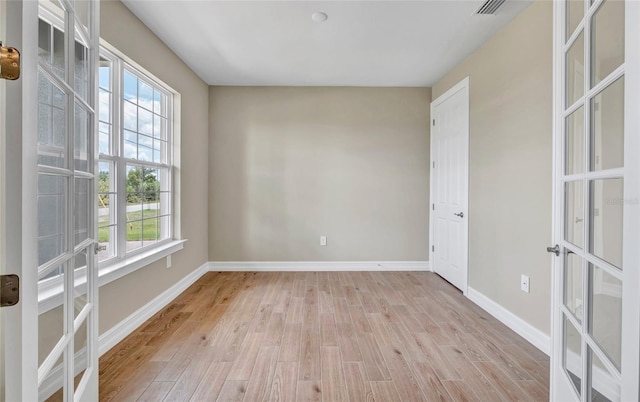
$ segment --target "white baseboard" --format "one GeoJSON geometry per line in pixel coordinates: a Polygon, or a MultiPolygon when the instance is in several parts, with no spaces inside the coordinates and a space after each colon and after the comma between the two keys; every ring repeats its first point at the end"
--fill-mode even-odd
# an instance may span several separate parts
{"type": "Polygon", "coordinates": [[[430,265],[428,261],[349,261],[345,262],[331,261],[322,262],[302,261],[289,261],[279,262],[263,261],[254,261],[240,262],[232,261],[228,262],[222,261],[213,261],[208,263],[209,271],[284,271],[288,272],[303,271],[430,271],[430,265]]]}
{"type": "Polygon", "coordinates": [[[550,354],[550,336],[539,330],[504,307],[473,288],[468,287],[466,297],[482,308],[486,311],[543,352],[548,355],[550,354]]]}
{"type": "Polygon", "coordinates": [[[102,355],[113,347],[146,321],[172,301],[185,290],[205,274],[208,270],[208,262],[201,266],[183,278],[178,282],[116,325],[101,335],[99,342],[99,355],[102,355]]]}
{"type": "MultiPolygon", "coordinates": [[[[183,278],[178,282],[103,334],[99,338],[99,356],[101,356],[122,340],[155,314],[167,305],[191,285],[208,272],[208,262],[201,266],[183,278]]],[[[60,365],[53,369],[41,386],[39,392],[40,399],[45,400],[62,387],[63,379],[63,367],[60,365]]],[[[76,375],[80,373],[86,365],[86,348],[77,353],[76,358],[77,363],[75,369],[76,375]]]]}

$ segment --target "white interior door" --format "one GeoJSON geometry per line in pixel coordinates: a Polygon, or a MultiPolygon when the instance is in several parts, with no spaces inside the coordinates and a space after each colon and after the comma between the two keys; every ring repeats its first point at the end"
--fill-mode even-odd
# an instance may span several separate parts
{"type": "Polygon", "coordinates": [[[430,260],[434,271],[466,294],[467,289],[468,261],[468,182],[469,116],[469,81],[468,77],[431,103],[432,124],[431,131],[431,158],[432,162],[431,187],[431,228],[430,232],[431,246],[430,260]]]}
{"type": "Polygon", "coordinates": [[[635,401],[639,400],[640,336],[640,274],[640,200],[640,112],[640,3],[635,1],[607,0],[564,0],[555,3],[554,18],[554,235],[557,245],[554,259],[551,388],[551,399],[561,401],[635,401]]]}
{"type": "Polygon", "coordinates": [[[96,230],[96,121],[94,109],[97,97],[98,2],[79,0],[41,0],[43,1],[6,2],[7,28],[5,43],[16,47],[22,52],[22,74],[18,81],[6,83],[6,156],[3,169],[5,183],[3,232],[7,235],[2,240],[6,255],[5,270],[21,276],[21,301],[16,307],[4,308],[5,398],[10,401],[33,401],[45,398],[59,387],[65,401],[97,400],[98,380],[97,275],[95,258],[96,230]],[[40,316],[38,306],[39,290],[45,288],[63,293],[63,305],[40,316]]]}

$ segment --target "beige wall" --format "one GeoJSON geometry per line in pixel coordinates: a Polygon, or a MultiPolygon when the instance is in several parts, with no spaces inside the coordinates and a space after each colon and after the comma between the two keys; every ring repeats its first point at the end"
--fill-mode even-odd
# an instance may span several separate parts
{"type": "Polygon", "coordinates": [[[107,330],[207,261],[208,234],[207,229],[207,199],[208,89],[207,85],[119,1],[101,1],[101,37],[141,65],[182,95],[181,115],[180,168],[181,188],[180,209],[182,238],[189,239],[183,250],[175,254],[172,259],[172,267],[168,270],[164,260],[148,266],[101,288],[100,332],[107,330]]]}
{"type": "Polygon", "coordinates": [[[209,260],[214,261],[426,261],[428,257],[429,111],[431,92],[429,88],[355,88],[211,87],[210,93],[209,192],[209,260]],[[328,246],[320,247],[320,235],[328,236],[328,246]]]}
{"type": "MultiPolygon", "coordinates": [[[[120,2],[116,0],[101,1],[101,37],[167,84],[182,95],[181,164],[180,168],[181,184],[180,212],[182,237],[188,240],[182,250],[173,255],[171,268],[167,269],[164,259],[125,276],[100,288],[100,333],[102,334],[207,261],[208,234],[207,229],[207,202],[208,86],[196,75],[120,2]]],[[[60,307],[41,316],[40,353],[41,357],[51,349],[61,334],[60,307]]]]}
{"type": "Polygon", "coordinates": [[[466,76],[470,76],[470,181],[469,204],[469,285],[506,308],[545,333],[550,333],[550,258],[545,249],[551,242],[552,80],[552,2],[539,0],[530,6],[501,31],[434,85],[432,94],[435,99],[466,76]],[[530,294],[521,292],[519,284],[521,274],[530,275],[530,294]]]}

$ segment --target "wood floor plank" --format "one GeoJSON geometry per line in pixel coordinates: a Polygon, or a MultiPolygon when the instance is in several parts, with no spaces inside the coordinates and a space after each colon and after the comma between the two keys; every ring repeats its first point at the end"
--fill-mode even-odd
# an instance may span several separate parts
{"type": "Polygon", "coordinates": [[[249,331],[249,323],[244,321],[239,321],[241,316],[237,315],[236,320],[228,322],[228,326],[218,338],[216,343],[215,335],[211,337],[215,343],[210,346],[215,349],[216,353],[215,358],[216,361],[226,361],[233,362],[242,351],[242,344],[249,331]]]}
{"type": "Polygon", "coordinates": [[[392,337],[395,346],[403,351],[407,359],[411,361],[428,361],[428,351],[425,346],[416,338],[417,334],[411,334],[403,325],[395,323],[391,323],[388,325],[391,330],[392,337]]]}
{"type": "Polygon", "coordinates": [[[435,344],[427,333],[417,333],[412,335],[419,343],[421,348],[425,353],[426,357],[426,361],[430,362],[440,380],[458,380],[463,379],[463,376],[457,371],[455,366],[447,359],[441,347],[435,344]]]}
{"type": "Polygon", "coordinates": [[[217,401],[222,402],[239,402],[244,400],[245,393],[246,391],[247,381],[225,381],[225,382],[218,396],[217,401]]]}
{"type": "Polygon", "coordinates": [[[386,381],[391,380],[391,376],[381,352],[373,334],[369,333],[364,333],[362,334],[358,334],[358,341],[362,355],[365,369],[367,376],[370,381],[386,381]]]}
{"type": "Polygon", "coordinates": [[[201,401],[211,401],[217,399],[224,384],[227,376],[231,369],[233,363],[229,362],[213,362],[207,369],[192,396],[190,400],[194,402],[201,401]]]}
{"type": "Polygon", "coordinates": [[[408,401],[420,401],[426,399],[420,388],[416,378],[408,363],[408,358],[402,354],[399,350],[391,346],[386,345],[381,347],[383,356],[387,364],[388,368],[401,400],[408,401]]]}
{"type": "Polygon", "coordinates": [[[307,401],[319,402],[323,400],[322,395],[321,385],[320,381],[297,381],[296,396],[295,400],[301,402],[309,402],[307,401]]]}
{"type": "Polygon", "coordinates": [[[271,316],[273,309],[273,305],[269,304],[260,304],[255,315],[251,320],[251,324],[249,327],[249,332],[266,332],[271,316]]]}
{"type": "Polygon", "coordinates": [[[370,384],[372,391],[373,397],[375,401],[400,401],[402,400],[396,388],[396,387],[392,381],[371,381],[370,384]]]}
{"type": "Polygon", "coordinates": [[[284,274],[280,272],[276,272],[270,275],[262,301],[263,304],[275,305],[282,287],[282,283],[281,276],[284,274]]]}
{"type": "Polygon", "coordinates": [[[398,292],[393,289],[388,280],[382,272],[372,272],[371,275],[376,281],[378,289],[390,305],[398,305],[402,304],[402,299],[398,296],[398,292]]]}
{"type": "Polygon", "coordinates": [[[428,333],[432,340],[439,346],[450,346],[455,343],[453,338],[438,324],[434,321],[425,313],[418,313],[416,317],[426,333],[428,333]]]}
{"type": "Polygon", "coordinates": [[[412,362],[411,365],[417,381],[423,393],[428,401],[452,401],[452,399],[446,388],[438,377],[435,370],[429,362],[412,362]]]}
{"type": "Polygon", "coordinates": [[[377,313],[373,314],[367,314],[367,318],[369,322],[376,340],[380,346],[393,344],[394,342],[389,329],[381,313],[377,313]]]}
{"type": "Polygon", "coordinates": [[[306,287],[306,283],[304,279],[295,279],[293,283],[293,285],[292,296],[298,298],[304,298],[305,294],[306,287]]]}
{"type": "Polygon", "coordinates": [[[239,353],[227,378],[227,381],[246,381],[250,379],[252,370],[259,352],[264,337],[264,333],[248,333],[245,337],[240,349],[243,353],[239,353]]]}
{"type": "Polygon", "coordinates": [[[534,380],[530,381],[515,381],[529,396],[531,400],[536,401],[545,401],[549,399],[549,390],[542,387],[537,381],[534,380]]]}
{"type": "Polygon", "coordinates": [[[333,297],[336,298],[343,298],[345,297],[344,288],[343,290],[344,283],[343,283],[339,280],[337,276],[333,275],[335,276],[332,276],[330,281],[331,287],[331,292],[333,297]]]}
{"type": "Polygon", "coordinates": [[[360,305],[356,306],[350,305],[349,309],[352,321],[354,323],[356,332],[359,333],[371,333],[372,331],[364,310],[360,305]]]}
{"type": "Polygon", "coordinates": [[[172,318],[180,313],[183,308],[185,307],[184,304],[170,303],[167,307],[163,309],[150,318],[142,327],[141,332],[151,333],[155,333],[160,331],[171,322],[172,318]]]}
{"type": "Polygon", "coordinates": [[[177,402],[189,400],[203,378],[206,371],[211,364],[215,352],[212,348],[206,347],[199,350],[198,354],[195,355],[189,364],[175,383],[166,397],[164,401],[166,402],[173,401],[177,402]]]}
{"type": "Polygon", "coordinates": [[[321,350],[322,389],[323,399],[327,401],[346,401],[348,398],[341,357],[339,347],[333,346],[323,346],[321,350]]]}
{"type": "Polygon", "coordinates": [[[121,401],[134,401],[138,399],[152,382],[156,376],[163,368],[166,363],[164,362],[149,361],[138,369],[133,376],[131,376],[127,382],[123,384],[122,388],[114,391],[111,395],[103,395],[101,400],[104,401],[116,400],[121,401]]]}
{"type": "Polygon", "coordinates": [[[264,346],[260,348],[247,388],[245,398],[248,401],[268,401],[270,395],[273,377],[275,372],[279,350],[277,346],[264,346]]]}
{"type": "Polygon", "coordinates": [[[163,326],[156,331],[152,333],[145,345],[150,346],[162,345],[170,336],[178,330],[185,321],[189,319],[192,313],[188,312],[179,312],[166,320],[163,326]]]}
{"type": "Polygon", "coordinates": [[[285,321],[288,323],[302,323],[303,321],[304,302],[304,298],[300,297],[291,297],[289,304],[285,321]]]}
{"type": "Polygon", "coordinates": [[[454,366],[456,370],[470,387],[480,400],[485,401],[501,401],[505,400],[504,396],[496,390],[489,380],[481,374],[478,370],[465,356],[461,350],[454,346],[447,346],[441,348],[447,358],[454,366]]]}
{"type": "Polygon", "coordinates": [[[272,383],[269,398],[269,402],[294,402],[296,397],[297,378],[298,366],[298,362],[279,362],[277,363],[272,383]]]}
{"type": "Polygon", "coordinates": [[[342,357],[343,361],[362,361],[362,356],[355,331],[355,326],[351,323],[337,323],[338,345],[339,343],[342,353],[342,357]]]}
{"type": "Polygon", "coordinates": [[[506,400],[511,401],[526,401],[530,399],[528,395],[522,390],[517,383],[510,379],[496,363],[492,362],[475,362],[474,364],[489,381],[493,385],[495,389],[503,395],[506,400]]]}
{"type": "Polygon", "coordinates": [[[363,363],[359,362],[343,362],[343,367],[348,397],[350,402],[369,402],[373,401],[373,395],[370,384],[365,371],[363,363]]]}
{"type": "Polygon", "coordinates": [[[174,384],[173,382],[152,382],[147,388],[144,392],[136,401],[144,402],[148,401],[151,402],[162,401],[165,397],[174,384]]]}
{"type": "Polygon", "coordinates": [[[283,337],[285,321],[285,317],[284,313],[277,312],[279,313],[273,312],[271,316],[267,329],[264,341],[264,346],[280,346],[283,337]]]}
{"type": "Polygon", "coordinates": [[[333,301],[336,324],[350,323],[352,322],[348,304],[345,297],[337,298],[334,297],[333,301]]]}
{"type": "Polygon", "coordinates": [[[282,313],[286,314],[289,308],[291,297],[291,290],[282,288],[278,294],[274,306],[273,313],[282,313]]]}
{"type": "MultiPolygon", "coordinates": [[[[323,400],[328,402],[347,401],[474,401],[549,400],[549,358],[466,298],[456,289],[436,275],[425,272],[212,272],[205,275],[125,339],[100,358],[100,401],[159,400],[212,401],[216,400],[285,401],[323,400]]],[[[50,400],[62,397],[59,391],[50,400]]]]}
{"type": "Polygon", "coordinates": [[[299,357],[302,325],[301,323],[292,323],[286,322],[285,325],[284,332],[280,348],[279,361],[293,361],[297,362],[299,357]]]}
{"type": "Polygon", "coordinates": [[[320,316],[320,320],[321,342],[322,346],[338,346],[336,325],[334,315],[333,313],[322,313],[320,316]]]}
{"type": "Polygon", "coordinates": [[[469,385],[463,380],[448,380],[443,382],[443,384],[449,393],[452,397],[454,401],[459,402],[484,402],[479,399],[475,394],[469,385]]]}
{"type": "Polygon", "coordinates": [[[408,309],[406,305],[397,305],[392,307],[399,318],[401,323],[411,332],[423,332],[424,330],[422,326],[418,321],[412,312],[408,309]]]}
{"type": "Polygon", "coordinates": [[[494,338],[490,338],[483,333],[475,334],[478,344],[482,349],[485,354],[490,360],[498,363],[505,368],[505,370],[512,379],[517,380],[530,380],[534,378],[521,367],[516,358],[506,353],[504,349],[507,345],[503,344],[499,344],[499,340],[494,338]]]}
{"type": "Polygon", "coordinates": [[[360,301],[361,299],[361,304],[366,313],[377,313],[380,311],[380,307],[376,299],[370,291],[364,291],[359,293],[360,301]]]}
{"type": "Polygon", "coordinates": [[[306,304],[317,305],[315,306],[319,305],[319,302],[318,289],[317,285],[311,285],[307,284],[305,293],[304,302],[306,304]]]}
{"type": "Polygon", "coordinates": [[[186,343],[167,363],[162,371],[156,376],[155,381],[169,381],[173,382],[177,381],[191,362],[193,357],[199,353],[203,353],[210,348],[191,343],[186,343]]]}
{"type": "Polygon", "coordinates": [[[302,381],[319,380],[321,379],[320,343],[320,333],[314,326],[308,327],[304,326],[302,330],[300,344],[300,354],[298,359],[299,365],[298,380],[302,381]]]}
{"type": "Polygon", "coordinates": [[[355,286],[349,285],[347,286],[343,286],[343,289],[345,294],[345,298],[349,306],[360,306],[361,302],[357,292],[355,288],[355,286]]]}

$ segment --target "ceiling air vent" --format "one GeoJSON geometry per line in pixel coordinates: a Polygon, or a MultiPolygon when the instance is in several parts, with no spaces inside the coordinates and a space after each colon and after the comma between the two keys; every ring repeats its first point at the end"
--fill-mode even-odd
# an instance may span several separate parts
{"type": "Polygon", "coordinates": [[[475,14],[480,15],[491,15],[495,14],[499,7],[500,7],[504,4],[506,0],[488,0],[482,4],[475,14]]]}

